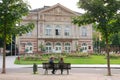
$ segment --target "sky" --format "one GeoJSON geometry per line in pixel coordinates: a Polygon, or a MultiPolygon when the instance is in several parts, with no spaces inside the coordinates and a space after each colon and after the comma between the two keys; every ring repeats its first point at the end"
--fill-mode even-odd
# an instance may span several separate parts
{"type": "Polygon", "coordinates": [[[25,0],[31,5],[32,9],[40,8],[44,6],[52,6],[58,3],[59,3],[64,6],[74,11],[82,13],[85,11],[83,10],[82,10],[77,7],[77,2],[80,0],[25,0]]]}

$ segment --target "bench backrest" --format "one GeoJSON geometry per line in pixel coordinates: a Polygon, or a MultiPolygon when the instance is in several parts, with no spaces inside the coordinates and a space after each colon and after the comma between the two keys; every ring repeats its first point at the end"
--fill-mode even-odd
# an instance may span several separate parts
{"type": "MultiPolygon", "coordinates": [[[[58,66],[62,65],[62,68],[65,69],[71,69],[71,64],[69,63],[64,63],[60,64],[58,63],[54,63],[54,67],[55,69],[59,69],[60,67],[58,66]]],[[[49,66],[52,66],[48,63],[42,63],[43,67],[43,69],[53,69],[49,66]]]]}

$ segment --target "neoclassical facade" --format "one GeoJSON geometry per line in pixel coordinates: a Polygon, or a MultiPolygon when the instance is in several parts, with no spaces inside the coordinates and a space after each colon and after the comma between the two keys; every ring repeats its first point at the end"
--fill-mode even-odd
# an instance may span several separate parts
{"type": "Polygon", "coordinates": [[[24,34],[18,38],[18,41],[19,51],[21,54],[26,52],[31,53],[40,53],[43,49],[45,53],[59,53],[64,52],[68,53],[75,52],[76,50],[84,52],[91,52],[93,51],[92,38],[92,25],[85,25],[78,27],[80,26],[75,25],[70,21],[72,21],[72,17],[77,16],[82,14],[73,11],[69,9],[58,3],[58,4],[51,6],[45,6],[42,8],[31,10],[28,16],[23,17],[23,21],[19,24],[24,24],[29,23],[31,22],[35,24],[35,27],[33,31],[26,34],[24,34]]]}

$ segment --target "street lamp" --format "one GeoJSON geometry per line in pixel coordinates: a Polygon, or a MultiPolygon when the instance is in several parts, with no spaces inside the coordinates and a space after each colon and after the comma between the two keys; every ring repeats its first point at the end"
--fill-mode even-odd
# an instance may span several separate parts
{"type": "Polygon", "coordinates": [[[101,40],[101,36],[99,32],[99,53],[101,53],[101,49],[100,51],[101,48],[101,44],[100,46],[101,40]]]}

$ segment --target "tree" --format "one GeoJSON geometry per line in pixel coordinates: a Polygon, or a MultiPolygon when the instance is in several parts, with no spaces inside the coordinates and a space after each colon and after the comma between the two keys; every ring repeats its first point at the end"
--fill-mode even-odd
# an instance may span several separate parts
{"type": "Polygon", "coordinates": [[[3,40],[4,39],[0,38],[0,48],[3,47],[3,40]]]}
{"type": "Polygon", "coordinates": [[[96,24],[96,28],[98,29],[101,34],[103,38],[105,38],[106,45],[107,59],[107,64],[108,74],[110,77],[111,73],[110,64],[109,49],[109,45],[110,35],[115,33],[119,31],[120,29],[119,25],[120,25],[120,0],[79,0],[78,5],[78,7],[84,9],[86,11],[83,15],[75,17],[74,19],[73,17],[73,22],[74,24],[78,24],[79,26],[87,24],[95,23],[96,24]]]}
{"type": "Polygon", "coordinates": [[[119,33],[113,34],[111,37],[111,44],[117,46],[119,46],[120,44],[120,31],[119,33]]]}
{"type": "Polygon", "coordinates": [[[112,46],[117,48],[118,46],[118,50],[114,49],[116,50],[113,50],[117,52],[120,51],[120,30],[119,32],[112,35],[111,38],[111,46],[112,46]]]}
{"type": "Polygon", "coordinates": [[[39,47],[43,53],[45,50],[45,46],[41,43],[39,46],[39,47]]]}
{"type": "Polygon", "coordinates": [[[9,43],[10,43],[12,37],[10,36],[15,35],[17,36],[17,35],[26,33],[32,30],[34,27],[33,23],[29,23],[25,25],[21,25],[17,26],[15,25],[18,24],[22,19],[22,17],[28,14],[30,6],[22,0],[1,0],[0,3],[0,36],[3,40],[3,60],[2,73],[6,73],[6,68],[5,63],[6,61],[5,57],[6,59],[5,55],[6,57],[6,44],[9,43]]]}

